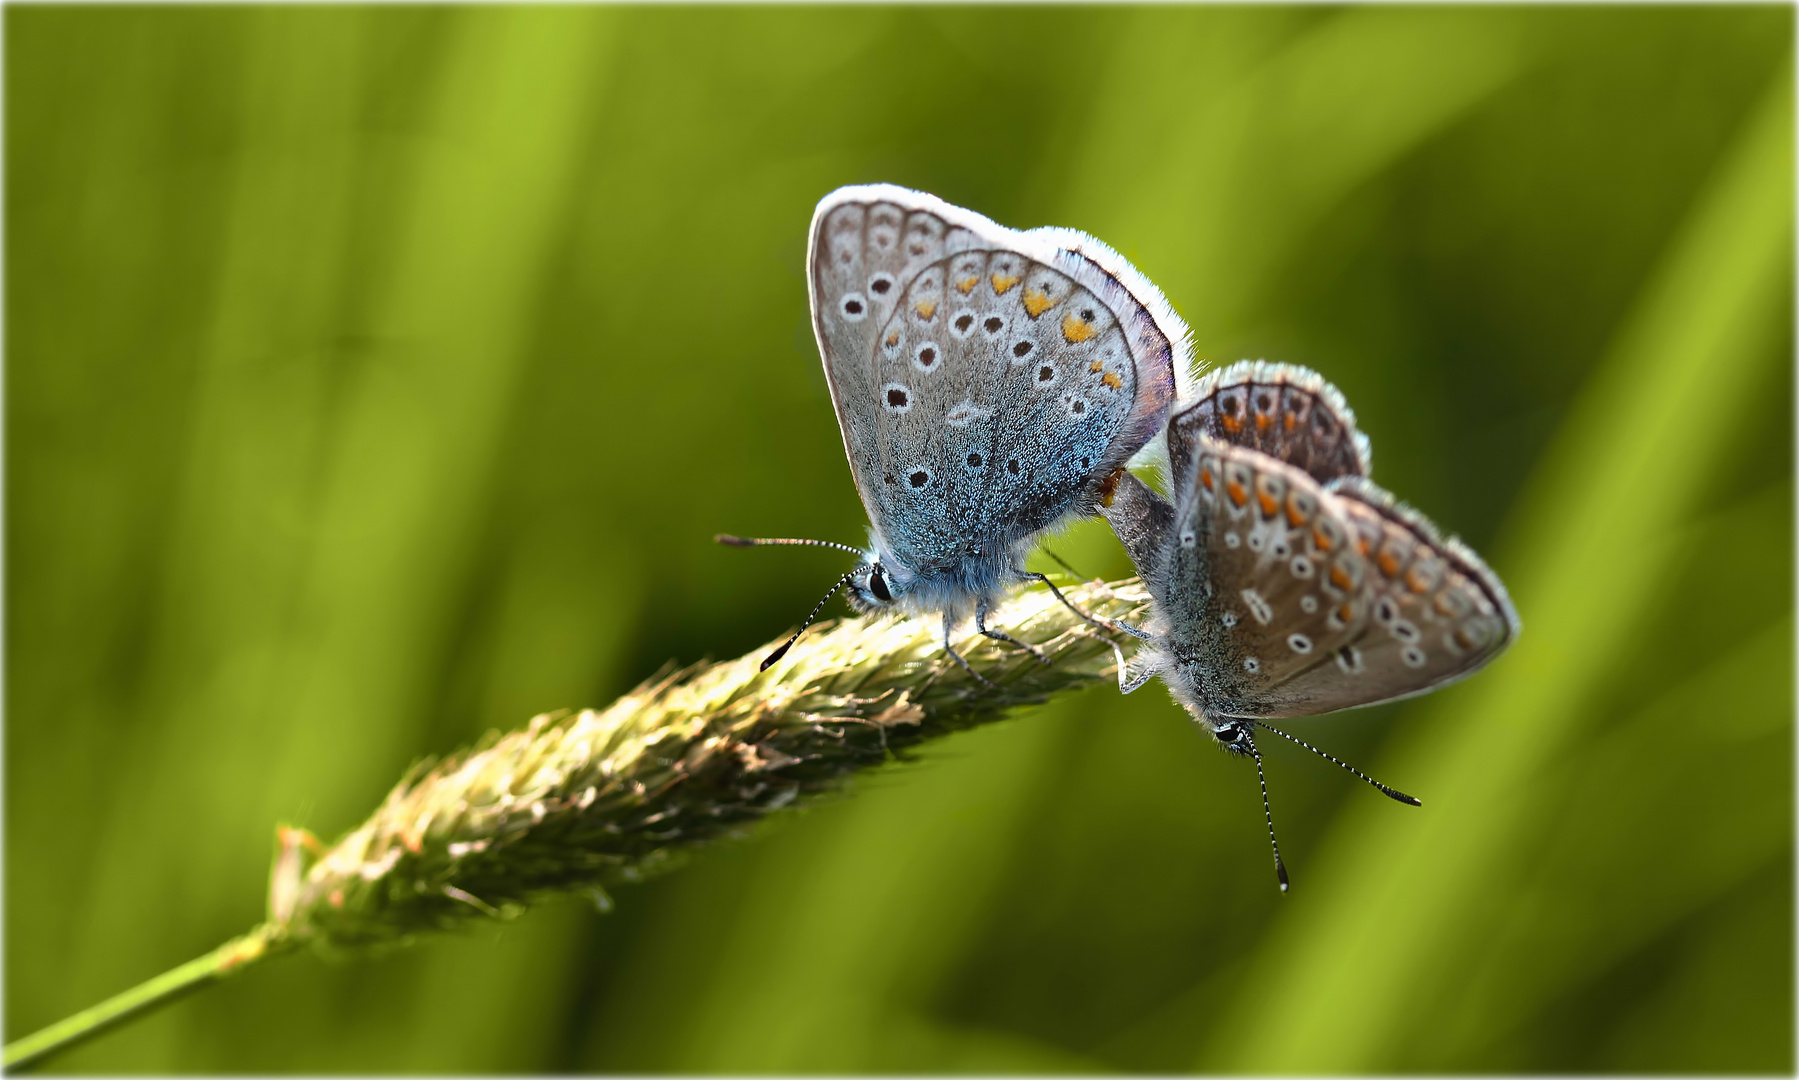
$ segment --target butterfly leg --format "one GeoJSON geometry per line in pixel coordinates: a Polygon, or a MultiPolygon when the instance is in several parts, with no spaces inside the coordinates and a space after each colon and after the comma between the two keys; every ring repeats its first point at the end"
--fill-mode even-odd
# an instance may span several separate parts
{"type": "Polygon", "coordinates": [[[980,634],[991,639],[1011,644],[1028,652],[1042,663],[1049,664],[1050,660],[1039,648],[1029,643],[1020,641],[1002,631],[988,628],[985,621],[989,608],[988,602],[984,597],[977,602],[976,615],[977,630],[980,634]]]}
{"type": "Polygon", "coordinates": [[[1093,617],[1068,600],[1045,574],[1021,571],[1021,579],[1041,582],[1053,593],[1056,599],[1092,626],[1104,630],[1109,629],[1121,631],[1143,641],[1152,641],[1151,635],[1137,627],[1117,620],[1108,620],[1102,621],[1093,617]]]}
{"type": "Polygon", "coordinates": [[[1150,633],[1138,627],[1113,619],[1113,627],[1141,641],[1148,642],[1154,642],[1154,637],[1150,633]]]}
{"type": "MultiPolygon", "coordinates": [[[[1101,638],[1113,650],[1120,694],[1129,695],[1153,679],[1159,670],[1157,665],[1153,663],[1145,664],[1135,675],[1129,672],[1127,659],[1118,643],[1108,638],[1101,638]]],[[[1145,635],[1144,640],[1154,640],[1145,635]]]]}
{"type": "Polygon", "coordinates": [[[1021,572],[1021,579],[1037,581],[1043,583],[1064,606],[1091,625],[1102,630],[1117,630],[1143,641],[1153,640],[1149,634],[1137,627],[1115,620],[1098,620],[1068,600],[1060,590],[1044,574],[1032,572],[1021,572]]]}
{"type": "Polygon", "coordinates": [[[1129,695],[1150,681],[1156,675],[1156,669],[1152,666],[1146,666],[1133,675],[1127,676],[1128,672],[1122,652],[1115,643],[1112,645],[1117,658],[1119,687],[1121,695],[1129,695]]]}
{"type": "Polygon", "coordinates": [[[951,643],[951,634],[953,627],[953,622],[949,613],[945,612],[943,616],[943,623],[942,630],[944,650],[959,666],[978,682],[990,689],[998,689],[998,686],[974,670],[960,654],[956,652],[951,643]]]}

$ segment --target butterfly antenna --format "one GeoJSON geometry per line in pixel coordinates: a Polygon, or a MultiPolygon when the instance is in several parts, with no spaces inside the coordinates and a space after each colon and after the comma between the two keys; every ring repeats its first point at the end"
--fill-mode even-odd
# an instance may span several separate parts
{"type": "Polygon", "coordinates": [[[1363,780],[1394,800],[1413,806],[1421,806],[1421,802],[1415,798],[1383,784],[1330,754],[1290,734],[1259,721],[1249,720],[1252,724],[1282,737],[1330,761],[1363,780]]]}
{"type": "Polygon", "coordinates": [[[722,533],[714,537],[716,542],[727,546],[744,547],[769,546],[808,546],[832,548],[855,555],[859,558],[863,557],[863,551],[848,545],[823,540],[788,538],[748,538],[722,533]]]}
{"type": "Polygon", "coordinates": [[[816,618],[827,602],[858,573],[869,569],[865,564],[849,571],[840,578],[817,604],[807,618],[788,640],[771,653],[762,661],[759,670],[764,671],[781,659],[816,618]]]}
{"type": "Polygon", "coordinates": [[[1272,820],[1271,808],[1266,783],[1262,757],[1252,740],[1248,740],[1250,752],[1256,765],[1269,835],[1280,888],[1283,893],[1289,890],[1289,877],[1280,854],[1272,820]]]}

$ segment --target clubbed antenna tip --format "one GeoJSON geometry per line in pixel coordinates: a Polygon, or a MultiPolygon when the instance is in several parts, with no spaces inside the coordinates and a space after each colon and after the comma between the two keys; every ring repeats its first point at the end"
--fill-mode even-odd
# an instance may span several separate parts
{"type": "Polygon", "coordinates": [[[1335,764],[1356,776],[1394,800],[1412,806],[1421,806],[1421,801],[1382,783],[1326,752],[1294,736],[1260,721],[1250,720],[1252,724],[1290,741],[1335,764]]]}

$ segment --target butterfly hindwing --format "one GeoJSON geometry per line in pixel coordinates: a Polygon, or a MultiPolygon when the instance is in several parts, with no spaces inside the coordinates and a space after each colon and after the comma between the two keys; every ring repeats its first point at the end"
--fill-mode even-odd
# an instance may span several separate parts
{"type": "Polygon", "coordinates": [[[852,469],[878,535],[891,554],[915,566],[952,568],[970,547],[1002,548],[1047,528],[1071,512],[1089,511],[1101,481],[1147,442],[1172,397],[1175,346],[1151,312],[1086,254],[1053,246],[1044,236],[1006,230],[970,212],[901,188],[844,188],[821,204],[814,226],[812,273],[814,318],[852,469]]]}
{"type": "Polygon", "coordinates": [[[1256,451],[1201,437],[1191,445],[1192,487],[1180,491],[1159,583],[1169,650],[1191,695],[1213,714],[1268,718],[1310,715],[1418,694],[1471,674],[1503,649],[1517,631],[1517,619],[1497,578],[1464,545],[1442,538],[1424,517],[1404,507],[1368,480],[1347,477],[1321,486],[1308,474],[1256,451]]]}
{"type": "Polygon", "coordinates": [[[1339,391],[1315,372],[1300,366],[1256,361],[1238,363],[1207,374],[1197,385],[1195,399],[1170,421],[1175,434],[1170,449],[1177,476],[1187,463],[1174,444],[1190,447],[1198,435],[1259,451],[1305,471],[1321,484],[1341,476],[1368,476],[1372,452],[1367,439],[1356,427],[1355,415],[1339,391]]]}
{"type": "Polygon", "coordinates": [[[1268,691],[1261,700],[1262,716],[1302,715],[1391,700],[1426,692],[1472,674],[1504,649],[1518,632],[1518,618],[1500,581],[1472,551],[1453,539],[1442,538],[1429,521],[1365,479],[1332,483],[1325,495],[1350,523],[1356,548],[1367,560],[1363,592],[1368,615],[1359,632],[1324,663],[1268,691]]]}

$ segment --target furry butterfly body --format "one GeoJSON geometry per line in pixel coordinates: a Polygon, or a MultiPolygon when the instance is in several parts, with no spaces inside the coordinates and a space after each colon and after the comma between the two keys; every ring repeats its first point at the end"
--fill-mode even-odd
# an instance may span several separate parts
{"type": "Polygon", "coordinates": [[[982,634],[1011,640],[985,625],[986,611],[1003,588],[1042,577],[1024,570],[1025,557],[1044,532],[1098,509],[1127,463],[1158,437],[1192,366],[1187,329],[1152,284],[1111,249],[1085,235],[1065,229],[1012,230],[926,194],[888,185],[842,187],[819,203],[810,230],[808,276],[813,322],[851,473],[871,524],[863,562],[840,581],[858,608],[942,615],[946,649],[951,628],[972,613],[982,634]]]}

